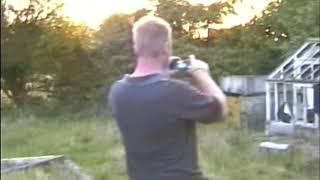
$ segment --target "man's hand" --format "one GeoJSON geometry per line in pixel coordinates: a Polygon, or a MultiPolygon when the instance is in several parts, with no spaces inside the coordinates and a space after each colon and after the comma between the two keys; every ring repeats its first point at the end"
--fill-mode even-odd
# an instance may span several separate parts
{"type": "MultiPolygon", "coordinates": [[[[215,113],[218,113],[214,115],[219,117],[219,119],[224,119],[227,113],[227,108],[226,97],[224,94],[212,78],[211,78],[208,64],[205,62],[201,60],[196,59],[193,54],[189,57],[190,63],[189,70],[181,72],[178,70],[172,70],[168,71],[168,74],[172,77],[180,77],[184,80],[189,82],[205,95],[214,97],[218,102],[218,103],[217,107],[211,107],[216,109],[215,113]]],[[[173,57],[169,60],[173,60],[175,58],[179,58],[177,57],[173,57]]]]}
{"type": "Polygon", "coordinates": [[[194,55],[190,55],[190,70],[189,68],[188,73],[192,74],[195,71],[199,70],[203,70],[209,72],[209,67],[207,63],[201,60],[195,59],[194,55]]]}
{"type": "Polygon", "coordinates": [[[226,117],[228,109],[227,106],[226,97],[222,91],[219,87],[211,77],[209,72],[209,68],[208,64],[203,61],[195,59],[191,59],[191,67],[188,71],[188,72],[191,77],[193,83],[192,84],[203,93],[209,96],[212,96],[216,98],[219,103],[219,107],[215,107],[217,110],[219,115],[219,119],[223,119],[226,117]]]}

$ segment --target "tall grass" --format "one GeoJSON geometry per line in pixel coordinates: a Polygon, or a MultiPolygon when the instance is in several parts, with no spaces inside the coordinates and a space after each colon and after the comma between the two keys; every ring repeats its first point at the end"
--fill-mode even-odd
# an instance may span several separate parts
{"type": "MultiPolygon", "coordinates": [[[[124,153],[119,132],[114,122],[111,118],[105,117],[91,116],[85,113],[66,113],[50,117],[40,116],[36,116],[32,113],[17,112],[13,113],[3,113],[1,122],[2,138],[2,158],[8,158],[30,156],[52,155],[63,154],[79,165],[83,171],[98,180],[127,180],[125,165],[124,153]]],[[[315,180],[319,179],[319,159],[315,160],[296,149],[292,154],[272,155],[267,155],[258,151],[258,144],[261,140],[260,133],[252,133],[231,125],[230,123],[220,123],[207,126],[198,126],[199,158],[201,167],[206,175],[216,180],[315,180]]],[[[38,169],[38,170],[28,172],[2,176],[3,180],[20,179],[24,179],[41,180],[46,179],[51,180],[55,177],[51,170],[38,169]]]]}

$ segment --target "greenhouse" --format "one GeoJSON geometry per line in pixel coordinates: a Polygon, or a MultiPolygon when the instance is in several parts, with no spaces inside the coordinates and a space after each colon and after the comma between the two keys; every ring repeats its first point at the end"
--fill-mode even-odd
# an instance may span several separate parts
{"type": "Polygon", "coordinates": [[[319,38],[313,38],[307,40],[295,53],[288,58],[269,75],[266,82],[266,134],[272,135],[273,134],[296,134],[297,130],[301,129],[319,134],[319,95],[320,73],[320,43],[319,38]]]}

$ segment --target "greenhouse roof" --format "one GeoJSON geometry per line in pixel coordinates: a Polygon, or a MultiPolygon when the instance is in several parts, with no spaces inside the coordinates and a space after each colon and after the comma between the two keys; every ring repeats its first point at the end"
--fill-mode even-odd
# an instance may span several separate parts
{"type": "Polygon", "coordinates": [[[292,55],[288,58],[269,75],[267,81],[279,82],[298,83],[320,83],[320,38],[310,38],[292,55]]]}

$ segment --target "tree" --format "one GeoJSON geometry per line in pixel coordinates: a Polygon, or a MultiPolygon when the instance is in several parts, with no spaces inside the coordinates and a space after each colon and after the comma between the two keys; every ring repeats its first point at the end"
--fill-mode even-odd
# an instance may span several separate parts
{"type": "Polygon", "coordinates": [[[208,6],[203,5],[199,4],[195,5],[190,4],[187,0],[159,0],[156,9],[156,15],[161,17],[168,21],[171,25],[176,36],[181,38],[181,35],[187,35],[192,38],[195,30],[202,28],[209,32],[209,25],[215,23],[222,23],[222,16],[228,13],[233,13],[232,2],[215,2],[208,6]]]}
{"type": "Polygon", "coordinates": [[[67,23],[59,28],[48,31],[42,42],[42,47],[43,49],[37,56],[39,60],[37,63],[39,66],[39,72],[43,74],[51,74],[53,77],[52,97],[64,102],[65,103],[77,103],[90,100],[92,97],[91,92],[97,85],[96,83],[99,78],[99,73],[92,57],[92,47],[87,45],[90,43],[89,37],[90,38],[92,32],[87,27],[73,25],[67,23]]]}
{"type": "Polygon", "coordinates": [[[33,73],[33,52],[37,50],[36,46],[43,35],[44,29],[49,24],[53,24],[58,17],[57,11],[61,6],[53,3],[36,1],[37,0],[30,0],[28,6],[22,10],[15,10],[12,6],[8,7],[7,13],[14,17],[13,21],[4,25],[3,30],[3,35],[5,38],[1,47],[2,51],[1,58],[1,77],[3,81],[2,90],[17,104],[21,104],[25,102],[28,95],[28,91],[26,85],[30,77],[33,73]],[[43,11],[48,8],[47,12],[43,11]]]}
{"type": "Polygon", "coordinates": [[[178,49],[178,53],[182,50],[184,54],[195,54],[200,58],[206,60],[209,64],[215,77],[223,75],[236,74],[242,75],[247,74],[268,74],[279,64],[308,38],[319,36],[319,3],[315,1],[310,1],[304,2],[296,0],[286,0],[279,3],[280,2],[271,3],[268,8],[264,11],[264,16],[261,18],[256,18],[244,26],[239,26],[228,29],[218,30],[214,32],[207,42],[201,42],[194,40],[176,40],[178,49]]]}
{"type": "MultiPolygon", "coordinates": [[[[4,46],[5,38],[5,34],[8,32],[5,32],[6,28],[5,28],[8,24],[7,17],[5,16],[6,8],[6,2],[2,0],[1,1],[1,47],[3,47],[4,46]]],[[[3,50],[2,48],[1,48],[1,57],[3,53],[2,49],[3,50]]]]}
{"type": "Polygon", "coordinates": [[[276,40],[278,46],[280,46],[285,49],[288,50],[289,47],[293,47],[295,48],[301,45],[307,38],[312,37],[319,37],[320,31],[319,25],[320,23],[320,13],[319,11],[320,7],[320,2],[315,0],[307,1],[289,0],[285,0],[280,3],[277,3],[269,7],[268,11],[274,10],[273,13],[257,21],[263,28],[262,30],[269,39],[269,40],[274,41],[276,40]]]}
{"type": "MultiPolygon", "coordinates": [[[[131,27],[134,21],[149,13],[147,9],[142,9],[132,14],[116,14],[106,19],[97,32],[93,32],[89,29],[80,25],[75,25],[60,16],[59,11],[61,5],[49,0],[30,0],[29,6],[22,10],[16,10],[10,7],[6,9],[3,0],[1,4],[2,13],[6,11],[5,16],[1,16],[1,26],[2,30],[1,43],[1,80],[2,90],[17,104],[22,104],[28,102],[31,91],[42,91],[63,102],[71,102],[81,104],[90,100],[99,100],[105,93],[105,86],[110,87],[111,83],[127,71],[128,64],[134,65],[134,55],[132,47],[131,27]],[[14,20],[9,22],[5,20],[8,12],[15,16],[14,20]]],[[[287,52],[299,46],[306,38],[319,35],[319,4],[315,1],[284,0],[280,3],[273,3],[265,10],[263,18],[256,18],[244,26],[239,26],[228,29],[212,31],[208,26],[213,23],[221,23],[221,17],[227,13],[234,13],[231,6],[234,2],[230,0],[225,3],[214,3],[208,6],[200,5],[193,5],[184,0],[159,0],[156,11],[157,15],[167,20],[173,28],[174,38],[173,42],[174,54],[183,57],[194,54],[199,58],[205,60],[210,66],[214,77],[232,74],[267,74],[286,57],[287,52]],[[195,39],[193,35],[200,29],[211,31],[210,36],[203,39],[195,39]]]]}
{"type": "Polygon", "coordinates": [[[136,21],[142,17],[149,14],[151,11],[143,8],[144,9],[137,10],[136,12],[132,13],[131,17],[132,16],[133,16],[133,20],[136,21]]]}
{"type": "Polygon", "coordinates": [[[94,87],[95,69],[90,57],[90,47],[85,45],[89,44],[90,30],[86,27],[74,25],[59,15],[59,9],[63,6],[49,0],[30,0],[28,6],[21,10],[15,10],[12,6],[8,9],[14,17],[13,21],[9,23],[4,27],[5,31],[5,40],[1,49],[3,53],[1,55],[1,66],[2,90],[18,105],[25,104],[31,100],[30,92],[34,91],[39,92],[43,92],[59,100],[76,102],[82,99],[87,99],[88,92],[94,87]]]}
{"type": "Polygon", "coordinates": [[[127,65],[133,61],[134,56],[132,46],[131,30],[132,24],[134,20],[131,15],[120,14],[116,14],[105,20],[105,21],[101,26],[99,31],[95,34],[95,38],[97,45],[96,50],[96,54],[95,58],[99,60],[96,61],[99,62],[99,66],[105,75],[105,77],[111,80],[112,79],[125,72],[127,65]]]}

